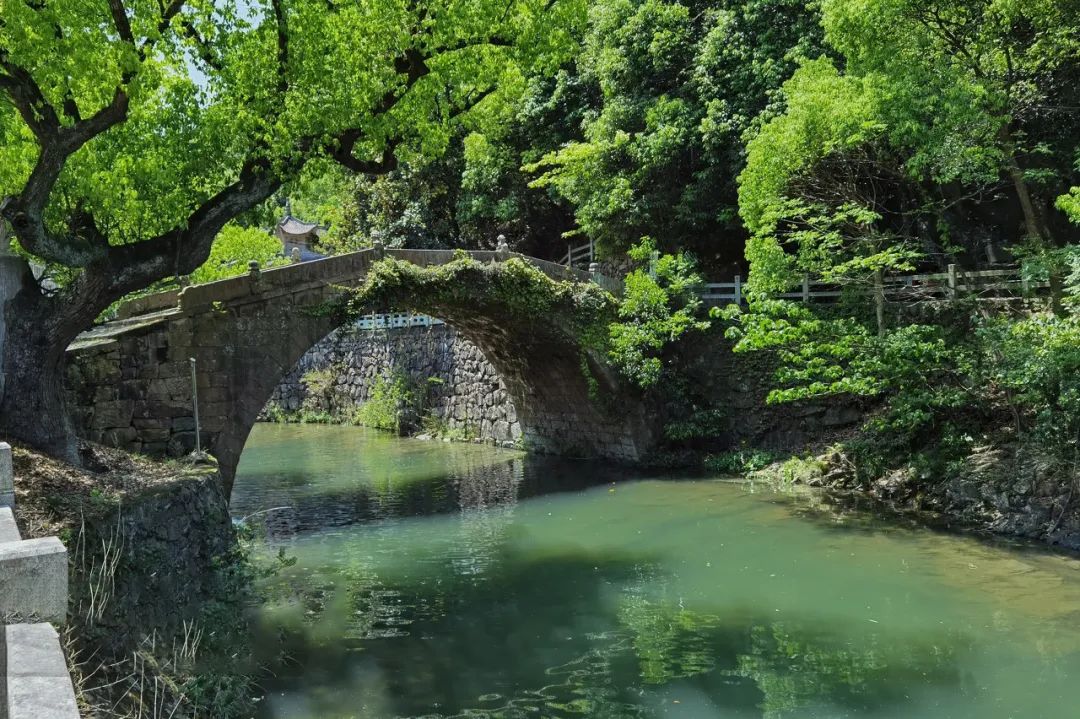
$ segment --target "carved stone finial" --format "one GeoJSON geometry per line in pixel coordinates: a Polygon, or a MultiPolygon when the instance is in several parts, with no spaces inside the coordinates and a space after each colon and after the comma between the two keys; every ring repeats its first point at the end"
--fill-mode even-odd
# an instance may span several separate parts
{"type": "Polygon", "coordinates": [[[600,266],[598,262],[593,262],[589,264],[588,271],[591,274],[598,274],[600,271],[600,266]]]}
{"type": "Polygon", "coordinates": [[[501,252],[509,252],[510,250],[507,239],[504,235],[500,234],[497,238],[497,242],[496,251],[501,252]]]}
{"type": "Polygon", "coordinates": [[[248,262],[249,276],[253,279],[257,279],[260,274],[260,263],[256,260],[252,260],[248,262]]]}

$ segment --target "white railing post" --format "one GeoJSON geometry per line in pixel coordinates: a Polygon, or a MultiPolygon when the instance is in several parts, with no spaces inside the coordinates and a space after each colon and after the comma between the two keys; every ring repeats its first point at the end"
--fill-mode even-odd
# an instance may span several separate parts
{"type": "Polygon", "coordinates": [[[13,478],[12,450],[9,444],[5,442],[0,442],[0,507],[14,507],[15,501],[13,478]]]}
{"type": "Polygon", "coordinates": [[[949,264],[947,268],[949,295],[951,299],[955,299],[957,294],[957,266],[954,264],[949,264]]]}
{"type": "Polygon", "coordinates": [[[808,274],[804,274],[802,282],[802,298],[804,303],[809,303],[810,299],[810,282],[808,274]]]}
{"type": "Polygon", "coordinates": [[[737,306],[741,306],[742,302],[742,284],[741,275],[736,275],[734,278],[734,283],[733,294],[734,302],[737,306]]]}

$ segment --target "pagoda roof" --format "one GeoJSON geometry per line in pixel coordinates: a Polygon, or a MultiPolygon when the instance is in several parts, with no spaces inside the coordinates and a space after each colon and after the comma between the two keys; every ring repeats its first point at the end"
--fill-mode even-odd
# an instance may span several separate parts
{"type": "Polygon", "coordinates": [[[305,235],[323,229],[316,223],[309,223],[298,219],[290,215],[286,215],[280,222],[278,226],[283,233],[291,235],[305,235]]]}

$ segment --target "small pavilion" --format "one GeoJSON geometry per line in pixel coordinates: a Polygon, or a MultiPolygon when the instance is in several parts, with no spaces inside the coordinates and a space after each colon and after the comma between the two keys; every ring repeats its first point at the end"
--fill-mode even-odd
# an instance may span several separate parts
{"type": "Polygon", "coordinates": [[[319,239],[327,231],[324,227],[295,218],[290,214],[286,214],[276,227],[274,234],[282,243],[283,253],[285,257],[301,262],[322,259],[326,256],[315,249],[319,239]]]}

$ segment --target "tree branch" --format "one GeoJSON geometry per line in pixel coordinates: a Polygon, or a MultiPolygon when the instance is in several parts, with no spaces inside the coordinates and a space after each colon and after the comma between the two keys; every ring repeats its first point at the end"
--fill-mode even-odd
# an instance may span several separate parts
{"type": "Polygon", "coordinates": [[[135,41],[127,15],[126,10],[123,4],[122,0],[109,0],[109,6],[114,25],[121,39],[130,44],[134,45],[135,41]]]}
{"type": "Polygon", "coordinates": [[[277,41],[277,67],[278,81],[277,90],[280,95],[285,95],[289,88],[288,74],[289,54],[289,43],[286,11],[283,4],[284,0],[272,0],[272,4],[276,21],[277,41]]]}
{"type": "Polygon", "coordinates": [[[207,260],[214,240],[225,225],[239,215],[253,208],[273,195],[282,186],[281,176],[272,171],[269,161],[259,159],[246,162],[237,179],[197,207],[188,217],[184,226],[145,241],[109,248],[108,263],[114,269],[112,283],[114,290],[122,294],[138,289],[162,277],[190,274],[207,260]]]}
{"type": "Polygon", "coordinates": [[[11,62],[7,50],[0,50],[0,69],[4,70],[0,77],[0,87],[4,88],[15,107],[40,143],[51,141],[59,130],[60,124],[56,111],[46,99],[40,87],[29,72],[11,62]]]}
{"type": "Polygon", "coordinates": [[[211,47],[200,34],[192,21],[186,18],[181,20],[181,27],[183,34],[195,43],[199,59],[209,67],[219,71],[223,70],[224,66],[220,59],[215,56],[211,47]]]}

